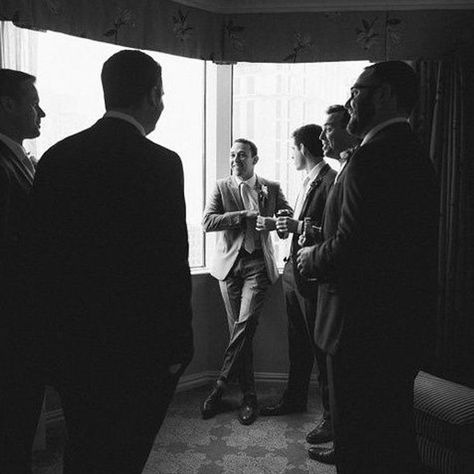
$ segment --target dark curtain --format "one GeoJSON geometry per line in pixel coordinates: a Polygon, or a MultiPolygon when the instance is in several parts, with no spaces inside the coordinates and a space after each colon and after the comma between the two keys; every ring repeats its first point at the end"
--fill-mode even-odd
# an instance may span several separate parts
{"type": "Polygon", "coordinates": [[[453,57],[440,60],[422,60],[415,63],[420,79],[420,102],[414,118],[415,128],[428,149],[440,183],[439,277],[439,299],[437,319],[437,333],[434,359],[429,363],[428,370],[438,375],[474,387],[474,275],[473,228],[474,217],[473,194],[474,130],[473,109],[474,103],[473,70],[472,65],[453,57]]]}

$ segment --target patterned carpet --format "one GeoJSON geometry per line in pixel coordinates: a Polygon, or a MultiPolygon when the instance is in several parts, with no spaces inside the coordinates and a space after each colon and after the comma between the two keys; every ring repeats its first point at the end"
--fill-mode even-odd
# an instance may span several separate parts
{"type": "MultiPolygon", "coordinates": [[[[308,413],[274,418],[259,417],[252,426],[244,426],[239,423],[236,417],[240,399],[237,390],[231,390],[225,401],[223,412],[209,420],[201,420],[199,406],[210,388],[204,387],[176,394],[148,460],[144,474],[215,474],[219,473],[232,474],[261,474],[296,473],[335,474],[335,468],[323,465],[309,459],[306,452],[309,445],[305,442],[305,436],[314,426],[315,420],[320,416],[320,400],[315,398],[310,402],[308,413]]],[[[44,452],[36,453],[34,474],[61,474],[62,454],[64,435],[64,426],[58,423],[48,428],[47,437],[48,450],[44,452]]],[[[261,384],[258,388],[260,405],[277,399],[282,385],[261,384]]]]}

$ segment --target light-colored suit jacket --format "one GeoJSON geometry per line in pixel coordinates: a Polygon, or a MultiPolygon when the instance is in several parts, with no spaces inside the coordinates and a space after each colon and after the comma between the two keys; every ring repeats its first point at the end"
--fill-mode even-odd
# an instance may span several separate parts
{"type": "MultiPolygon", "coordinates": [[[[220,280],[225,280],[235,262],[243,243],[245,232],[245,208],[243,204],[237,183],[232,176],[228,177],[217,181],[216,185],[208,201],[204,214],[202,223],[205,232],[218,231],[215,255],[211,267],[211,275],[220,280]]],[[[261,216],[274,216],[279,209],[291,209],[278,183],[257,176],[256,186],[258,195],[259,212],[261,216]]],[[[268,276],[272,283],[278,279],[278,271],[274,256],[273,245],[269,231],[262,231],[261,236],[262,248],[268,276]]]]}

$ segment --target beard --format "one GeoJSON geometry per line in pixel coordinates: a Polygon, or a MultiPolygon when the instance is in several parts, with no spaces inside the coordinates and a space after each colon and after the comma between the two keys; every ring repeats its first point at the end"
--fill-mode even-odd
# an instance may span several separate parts
{"type": "Polygon", "coordinates": [[[357,111],[352,113],[351,117],[347,125],[347,131],[352,135],[361,137],[369,130],[371,122],[375,114],[375,108],[372,102],[368,100],[360,103],[357,108],[357,111]]]}

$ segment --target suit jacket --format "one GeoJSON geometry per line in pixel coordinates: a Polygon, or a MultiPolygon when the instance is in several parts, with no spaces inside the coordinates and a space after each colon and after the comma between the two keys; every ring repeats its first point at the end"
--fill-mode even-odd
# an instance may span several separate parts
{"type": "MultiPolygon", "coordinates": [[[[310,188],[306,196],[299,216],[294,216],[295,219],[301,221],[310,216],[313,226],[322,227],[322,217],[328,195],[335,178],[336,173],[327,163],[320,171],[316,179],[311,183],[310,188]]],[[[297,265],[293,265],[293,271],[296,284],[299,292],[305,297],[315,296],[317,292],[317,282],[311,282],[301,276],[296,266],[297,265]]],[[[296,256],[299,249],[301,248],[298,243],[299,238],[299,234],[295,233],[292,235],[291,250],[291,255],[293,262],[296,262],[296,256]]]]}
{"type": "Polygon", "coordinates": [[[86,365],[97,371],[120,367],[121,375],[154,371],[157,366],[189,361],[193,352],[190,301],[191,294],[182,164],[177,154],[143,137],[133,125],[117,118],[103,118],[90,128],[60,142],[48,150],[39,162],[32,193],[34,224],[32,244],[32,264],[43,319],[48,325],[50,337],[63,347],[72,364],[86,365]]]}
{"type": "MultiPolygon", "coordinates": [[[[220,280],[224,280],[227,276],[235,262],[243,243],[245,233],[244,208],[239,189],[233,177],[229,176],[218,181],[208,201],[204,214],[202,224],[206,232],[218,231],[216,249],[213,262],[211,266],[211,275],[220,280]]],[[[278,209],[291,209],[278,183],[257,176],[256,186],[259,196],[259,213],[263,216],[274,216],[278,209]]],[[[276,281],[279,275],[274,256],[272,240],[269,231],[260,232],[265,263],[269,278],[272,282],[276,281]]]]}
{"type": "MultiPolygon", "coordinates": [[[[24,241],[28,231],[30,218],[29,195],[32,184],[31,175],[27,173],[17,157],[5,143],[0,140],[0,286],[2,290],[2,296],[0,300],[0,332],[3,338],[11,338],[11,333],[7,333],[7,327],[10,331],[13,325],[22,326],[19,317],[22,312],[19,306],[24,303],[26,286],[24,282],[25,275],[24,266],[24,241]]],[[[0,343],[4,350],[8,341],[1,339],[0,343]]]]}
{"type": "Polygon", "coordinates": [[[312,252],[314,273],[321,280],[315,333],[317,344],[325,351],[333,354],[342,347],[357,348],[374,354],[387,352],[394,355],[394,360],[415,356],[419,357],[432,335],[432,324],[436,306],[437,235],[439,201],[435,175],[428,157],[419,145],[408,124],[398,123],[384,128],[355,152],[338,179],[329,196],[323,223],[323,243],[312,252]]]}

